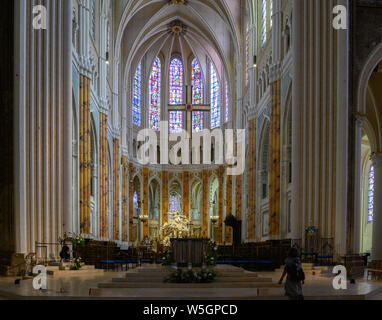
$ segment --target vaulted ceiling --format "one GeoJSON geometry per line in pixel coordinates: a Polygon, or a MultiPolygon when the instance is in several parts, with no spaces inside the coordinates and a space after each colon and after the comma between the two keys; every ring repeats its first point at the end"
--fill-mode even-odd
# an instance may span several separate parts
{"type": "Polygon", "coordinates": [[[199,60],[203,73],[206,75],[207,57],[213,61],[220,77],[225,73],[230,79],[234,79],[238,60],[240,59],[241,10],[241,0],[135,0],[127,2],[122,14],[117,32],[116,45],[116,57],[119,62],[124,81],[128,80],[128,75],[135,69],[144,55],[153,62],[157,55],[161,54],[167,59],[175,53],[180,54],[185,62],[192,55],[199,60]],[[181,30],[173,30],[174,22],[181,26],[181,30]]]}

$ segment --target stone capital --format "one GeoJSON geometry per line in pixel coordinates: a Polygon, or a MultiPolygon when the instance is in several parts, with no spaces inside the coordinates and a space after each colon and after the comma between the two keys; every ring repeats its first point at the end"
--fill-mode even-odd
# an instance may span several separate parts
{"type": "Polygon", "coordinates": [[[282,68],[281,63],[275,63],[277,64],[273,64],[270,68],[270,73],[269,77],[270,83],[274,82],[280,79],[281,77],[282,72],[282,68]]]}
{"type": "Polygon", "coordinates": [[[366,115],[360,114],[361,113],[357,113],[355,114],[354,115],[355,123],[357,127],[362,127],[367,118],[366,115]]]}
{"type": "Polygon", "coordinates": [[[125,146],[121,146],[122,155],[125,157],[128,157],[129,156],[128,152],[128,148],[125,146]]]}

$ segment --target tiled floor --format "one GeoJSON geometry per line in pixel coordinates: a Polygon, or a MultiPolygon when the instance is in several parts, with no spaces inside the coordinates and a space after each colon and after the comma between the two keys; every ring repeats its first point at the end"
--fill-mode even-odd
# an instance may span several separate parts
{"type": "MultiPolygon", "coordinates": [[[[347,290],[336,290],[333,286],[333,277],[329,275],[317,276],[308,275],[303,288],[304,295],[308,299],[376,299],[376,297],[380,297],[382,301],[382,281],[367,281],[366,278],[361,279],[357,279],[355,284],[351,284],[347,282],[347,290]]],[[[270,272],[265,272],[261,273],[262,276],[272,277],[273,280],[278,281],[282,273],[270,272]]]]}
{"type": "MultiPolygon", "coordinates": [[[[37,291],[32,288],[32,280],[23,280],[19,286],[14,285],[14,278],[0,278],[0,299],[89,299],[89,288],[96,288],[100,282],[110,281],[112,278],[125,276],[125,272],[114,272],[88,271],[84,270],[79,272],[67,271],[58,273],[53,277],[48,277],[48,291],[37,291]]],[[[214,288],[194,289],[189,288],[185,289],[152,289],[101,289],[108,290],[106,294],[101,294],[98,299],[112,298],[127,299],[197,299],[258,299],[255,289],[238,288],[218,289],[214,288]]],[[[343,291],[333,289],[332,282],[332,278],[321,276],[308,276],[305,284],[303,288],[306,299],[363,299],[382,300],[382,282],[359,280],[354,285],[348,284],[348,289],[343,291]]],[[[281,289],[269,289],[269,292],[265,291],[262,295],[261,299],[267,298],[274,299],[284,299],[281,289]]],[[[275,281],[279,281],[280,273],[272,272],[260,272],[259,275],[266,277],[270,277],[275,281]]]]}

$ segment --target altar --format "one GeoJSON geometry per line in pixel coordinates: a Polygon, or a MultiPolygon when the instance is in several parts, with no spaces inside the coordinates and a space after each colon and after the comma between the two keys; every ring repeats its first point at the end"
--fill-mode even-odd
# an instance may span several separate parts
{"type": "Polygon", "coordinates": [[[206,263],[205,258],[207,254],[209,239],[205,239],[179,238],[180,239],[172,238],[171,242],[172,262],[176,264],[181,267],[192,265],[194,267],[201,266],[206,263]]]}

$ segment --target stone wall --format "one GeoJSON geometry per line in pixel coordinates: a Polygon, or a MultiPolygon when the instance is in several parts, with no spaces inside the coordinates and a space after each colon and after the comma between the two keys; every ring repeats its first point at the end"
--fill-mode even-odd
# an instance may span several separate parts
{"type": "Polygon", "coordinates": [[[347,250],[351,252],[353,248],[357,248],[358,239],[355,235],[359,234],[358,227],[356,221],[360,218],[356,216],[360,214],[359,207],[359,197],[358,193],[359,174],[357,154],[357,144],[359,140],[357,136],[357,116],[363,114],[359,114],[358,95],[359,76],[363,70],[368,59],[377,46],[382,43],[382,29],[381,25],[382,17],[382,2],[377,0],[350,0],[350,46],[349,69],[349,108],[348,119],[349,123],[348,134],[349,147],[348,154],[349,159],[348,176],[348,199],[347,240],[347,250]]]}

